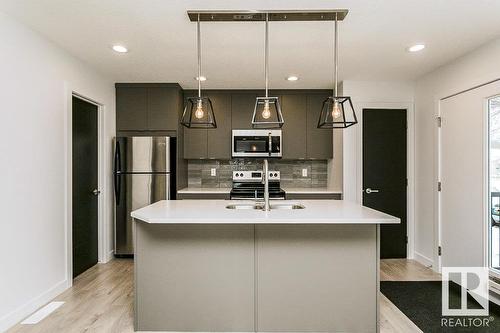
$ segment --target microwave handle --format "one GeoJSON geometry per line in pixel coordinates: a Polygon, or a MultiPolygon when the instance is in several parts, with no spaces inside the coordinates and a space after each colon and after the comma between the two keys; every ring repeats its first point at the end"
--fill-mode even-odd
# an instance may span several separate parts
{"type": "Polygon", "coordinates": [[[272,155],[272,135],[270,131],[268,135],[269,144],[269,148],[268,150],[270,158],[272,155]]]}

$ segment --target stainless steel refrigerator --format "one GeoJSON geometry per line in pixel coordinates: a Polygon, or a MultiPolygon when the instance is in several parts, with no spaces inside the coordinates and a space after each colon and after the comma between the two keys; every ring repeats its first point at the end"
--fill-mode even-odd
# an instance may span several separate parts
{"type": "Polygon", "coordinates": [[[114,141],[114,180],[115,202],[115,256],[130,256],[134,254],[132,232],[133,221],[130,215],[131,211],[141,208],[157,201],[175,199],[175,179],[176,149],[175,138],[169,137],[116,137],[114,141]]]}

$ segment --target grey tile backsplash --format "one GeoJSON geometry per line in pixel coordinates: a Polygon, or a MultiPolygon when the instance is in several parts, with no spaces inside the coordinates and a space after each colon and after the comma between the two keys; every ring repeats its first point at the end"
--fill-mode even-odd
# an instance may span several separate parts
{"type": "MultiPolygon", "coordinates": [[[[188,160],[188,186],[200,188],[230,188],[232,185],[232,171],[243,170],[262,170],[262,161],[258,160],[244,159],[235,159],[231,160],[188,160]],[[216,176],[211,176],[211,169],[216,168],[216,176]]],[[[269,160],[269,168],[272,170],[277,170],[281,172],[281,185],[289,187],[312,188],[327,187],[327,160],[269,160]],[[302,169],[307,169],[307,177],[302,177],[302,169]]]]}

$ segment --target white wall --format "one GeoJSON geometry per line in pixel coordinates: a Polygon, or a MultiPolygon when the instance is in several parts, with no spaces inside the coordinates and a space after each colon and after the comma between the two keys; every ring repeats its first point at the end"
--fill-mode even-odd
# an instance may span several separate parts
{"type": "MultiPolygon", "coordinates": [[[[386,81],[351,81],[347,80],[343,82],[343,91],[345,96],[350,96],[358,118],[360,118],[363,108],[401,108],[409,105],[413,105],[414,93],[414,85],[412,82],[386,81]]],[[[360,156],[362,146],[361,137],[361,123],[344,130],[343,145],[344,164],[343,168],[344,174],[344,199],[361,203],[362,199],[361,191],[362,187],[362,168],[360,156]]]]}
{"type": "Polygon", "coordinates": [[[436,190],[437,178],[437,132],[436,117],[438,113],[438,103],[439,99],[475,86],[500,78],[500,68],[498,60],[500,59],[500,39],[493,41],[418,79],[416,83],[415,97],[416,119],[416,228],[416,236],[415,251],[423,259],[428,261],[432,264],[437,263],[437,194],[436,190]]]}
{"type": "MultiPolygon", "coordinates": [[[[105,135],[104,139],[105,173],[111,174],[111,139],[115,132],[115,98],[113,82],[101,76],[88,67],[31,30],[0,13],[0,39],[2,43],[0,55],[0,95],[1,99],[0,164],[1,184],[0,201],[1,215],[0,244],[1,267],[0,278],[0,332],[17,322],[66,288],[71,278],[67,276],[66,258],[65,201],[67,162],[67,144],[68,118],[71,89],[104,105],[104,121],[105,135]]],[[[107,204],[105,219],[109,238],[112,234],[111,176],[102,190],[107,204]]],[[[109,240],[107,252],[109,252],[113,243],[109,240]]]]}

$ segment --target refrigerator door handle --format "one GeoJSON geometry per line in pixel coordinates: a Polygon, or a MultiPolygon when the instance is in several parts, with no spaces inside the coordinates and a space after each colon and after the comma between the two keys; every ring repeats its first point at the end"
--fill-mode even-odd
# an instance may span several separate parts
{"type": "Polygon", "coordinates": [[[121,165],[120,146],[119,141],[116,141],[115,155],[114,166],[114,186],[115,194],[116,204],[119,205],[120,189],[120,181],[119,170],[121,170],[121,165]]]}
{"type": "Polygon", "coordinates": [[[165,183],[166,189],[166,200],[171,200],[171,183],[170,174],[166,174],[166,185],[165,183]]]}

